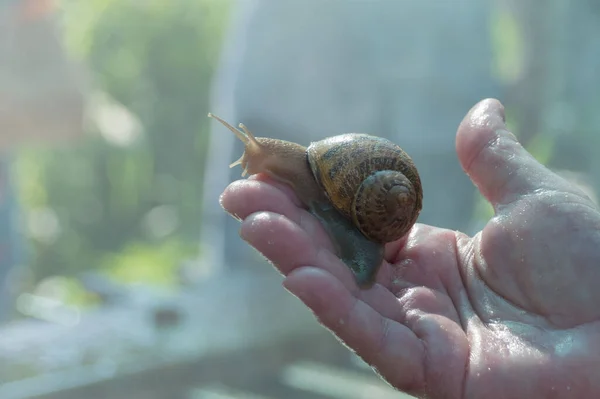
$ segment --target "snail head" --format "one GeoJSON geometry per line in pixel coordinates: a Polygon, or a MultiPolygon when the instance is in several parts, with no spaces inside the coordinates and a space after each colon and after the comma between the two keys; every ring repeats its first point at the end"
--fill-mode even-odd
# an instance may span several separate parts
{"type": "Polygon", "coordinates": [[[246,126],[241,123],[239,125],[240,130],[235,128],[231,125],[219,117],[209,112],[208,116],[217,120],[235,134],[244,144],[245,148],[244,152],[240,158],[228,166],[231,168],[241,164],[243,169],[242,176],[250,175],[261,172],[263,168],[259,166],[260,162],[265,158],[265,150],[259,141],[246,126]]]}
{"type": "Polygon", "coordinates": [[[208,116],[217,120],[231,131],[243,142],[245,147],[244,152],[241,157],[230,165],[230,167],[241,165],[243,169],[242,176],[253,175],[259,173],[266,173],[286,183],[291,183],[301,176],[299,176],[300,171],[308,170],[306,158],[306,148],[298,144],[282,140],[263,137],[255,137],[251,131],[242,123],[238,125],[240,129],[235,128],[217,116],[209,113],[208,116]]]}

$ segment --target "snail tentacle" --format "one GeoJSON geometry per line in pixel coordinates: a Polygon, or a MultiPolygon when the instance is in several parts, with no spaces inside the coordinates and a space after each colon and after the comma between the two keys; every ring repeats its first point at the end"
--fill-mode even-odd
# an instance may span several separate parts
{"type": "Polygon", "coordinates": [[[248,154],[260,154],[262,151],[261,144],[247,127],[240,122],[239,126],[242,130],[237,129],[232,126],[221,118],[209,112],[208,116],[217,120],[235,134],[245,145],[245,151],[239,159],[229,165],[230,169],[240,164],[243,168],[242,177],[245,177],[248,173],[248,154]]]}
{"type": "Polygon", "coordinates": [[[254,142],[258,144],[258,142],[252,132],[242,123],[241,123],[237,126],[242,129],[246,136],[248,140],[254,142]]]}
{"type": "MultiPolygon", "coordinates": [[[[238,165],[241,165],[244,159],[244,155],[242,155],[239,159],[229,165],[229,168],[232,168],[238,165]]],[[[247,173],[245,167],[242,173],[242,177],[246,177],[245,176],[247,173]]]]}
{"type": "Polygon", "coordinates": [[[250,138],[243,132],[235,128],[225,121],[219,117],[209,112],[208,117],[216,119],[218,121],[226,127],[236,135],[244,144],[248,144],[250,140],[250,138]]]}

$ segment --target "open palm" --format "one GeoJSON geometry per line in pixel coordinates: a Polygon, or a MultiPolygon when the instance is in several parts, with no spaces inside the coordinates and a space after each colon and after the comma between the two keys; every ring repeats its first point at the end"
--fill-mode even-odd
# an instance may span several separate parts
{"type": "Polygon", "coordinates": [[[232,183],[223,194],[220,202],[228,212],[242,220],[241,236],[262,253],[286,276],[284,286],[313,310],[320,321],[376,370],[381,376],[398,389],[423,398],[567,398],[600,397],[600,288],[600,214],[592,201],[575,187],[543,167],[521,147],[514,136],[506,130],[502,105],[494,100],[484,100],[470,111],[458,129],[457,152],[462,165],[481,192],[495,208],[496,214],[476,237],[417,223],[406,239],[387,245],[385,261],[378,273],[376,284],[367,290],[358,288],[349,269],[334,256],[327,236],[316,220],[305,211],[289,189],[260,175],[232,183]]]}

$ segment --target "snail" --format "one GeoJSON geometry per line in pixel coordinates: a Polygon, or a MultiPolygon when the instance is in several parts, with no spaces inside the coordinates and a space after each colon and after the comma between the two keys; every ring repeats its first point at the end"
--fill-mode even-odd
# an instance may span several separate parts
{"type": "Polygon", "coordinates": [[[207,115],[214,118],[230,130],[244,143],[245,149],[243,155],[229,167],[240,165],[243,169],[242,176],[264,173],[270,177],[291,187],[307,210],[319,220],[333,242],[337,255],[352,271],[358,286],[366,286],[373,282],[376,273],[383,260],[385,244],[399,239],[406,235],[416,222],[422,207],[423,194],[421,181],[414,162],[401,147],[384,138],[361,133],[342,134],[311,143],[308,147],[288,141],[255,136],[241,122],[238,130],[214,114],[207,115]]]}

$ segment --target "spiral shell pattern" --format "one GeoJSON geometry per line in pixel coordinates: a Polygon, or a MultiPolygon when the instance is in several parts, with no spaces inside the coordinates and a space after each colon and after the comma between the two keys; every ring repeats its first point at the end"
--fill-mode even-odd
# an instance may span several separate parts
{"type": "Polygon", "coordinates": [[[422,186],[418,172],[410,156],[399,146],[386,139],[365,134],[343,134],[312,143],[307,150],[307,158],[317,183],[321,186],[334,207],[356,225],[367,238],[376,242],[383,243],[391,242],[404,236],[415,223],[422,208],[422,186]]]}

